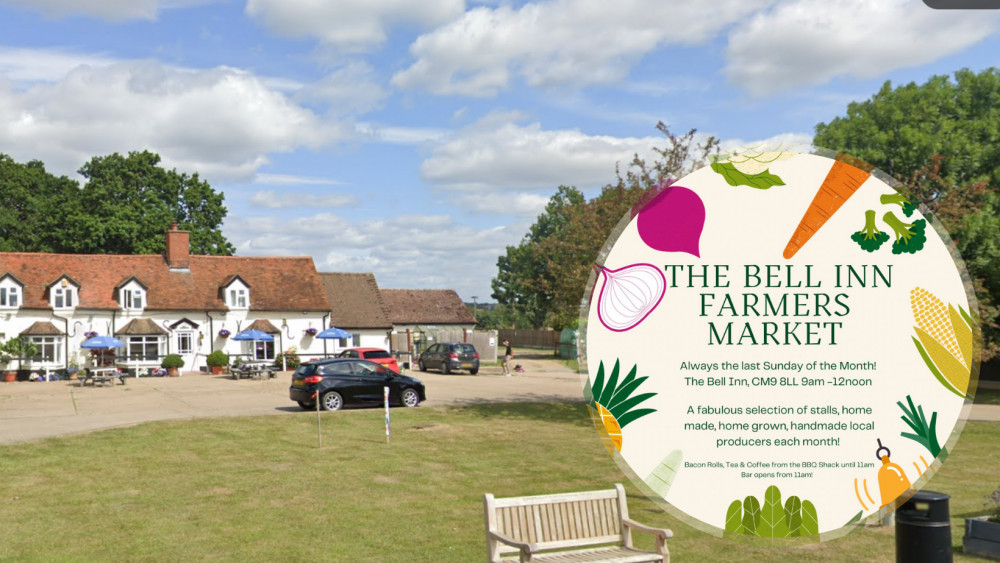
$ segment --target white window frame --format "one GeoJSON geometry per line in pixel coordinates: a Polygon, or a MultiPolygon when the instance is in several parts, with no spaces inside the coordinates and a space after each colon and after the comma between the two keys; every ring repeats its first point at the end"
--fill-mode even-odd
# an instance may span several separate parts
{"type": "Polygon", "coordinates": [[[52,288],[52,305],[53,309],[62,310],[75,309],[77,301],[76,296],[77,292],[77,288],[71,285],[64,286],[56,286],[52,288]]]}
{"type": "Polygon", "coordinates": [[[195,340],[193,331],[189,330],[175,331],[175,339],[176,353],[183,355],[194,353],[194,344],[195,340]],[[186,341],[187,346],[186,348],[182,345],[186,341]]]}
{"type": "Polygon", "coordinates": [[[30,336],[29,334],[28,339],[39,349],[39,354],[29,359],[33,363],[37,362],[43,364],[62,364],[63,336],[30,336]],[[45,358],[45,348],[51,348],[52,354],[50,359],[45,358]],[[41,358],[37,360],[34,358],[41,358]]]}
{"type": "Polygon", "coordinates": [[[122,309],[130,311],[142,311],[144,308],[144,301],[145,291],[139,287],[129,287],[121,290],[121,304],[122,309]]]}
{"type": "Polygon", "coordinates": [[[240,283],[236,282],[228,287],[226,290],[226,304],[231,309],[249,309],[250,303],[250,295],[249,288],[240,283]]]}
{"type": "Polygon", "coordinates": [[[20,307],[22,292],[20,286],[10,283],[0,284],[0,308],[9,309],[15,309],[20,307]]]}
{"type": "Polygon", "coordinates": [[[165,335],[133,335],[125,337],[125,351],[126,361],[133,362],[137,362],[141,364],[159,364],[163,356],[166,356],[166,349],[167,339],[165,335]],[[147,347],[151,345],[156,345],[156,351],[155,357],[150,358],[147,347]],[[138,347],[138,350],[133,351],[133,347],[138,347]]]}

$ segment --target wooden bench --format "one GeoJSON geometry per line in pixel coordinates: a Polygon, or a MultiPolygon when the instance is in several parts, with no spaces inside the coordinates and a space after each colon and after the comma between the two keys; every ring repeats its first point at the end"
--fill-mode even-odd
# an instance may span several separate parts
{"type": "Polygon", "coordinates": [[[624,563],[653,562],[669,562],[666,540],[672,537],[671,530],[648,527],[629,519],[625,492],[622,484],[615,484],[614,489],[597,491],[517,497],[497,498],[488,493],[484,495],[488,560],[492,563],[519,560],[523,562],[587,562],[608,561],[624,563]],[[656,546],[656,552],[639,550],[632,545],[632,530],[654,534],[656,546]]]}

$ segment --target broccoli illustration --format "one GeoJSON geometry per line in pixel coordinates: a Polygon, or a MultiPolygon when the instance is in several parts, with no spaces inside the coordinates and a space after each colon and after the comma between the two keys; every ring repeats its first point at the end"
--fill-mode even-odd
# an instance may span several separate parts
{"type": "Polygon", "coordinates": [[[925,229],[926,227],[926,221],[922,219],[915,221],[911,224],[904,223],[891,212],[887,212],[883,217],[883,221],[893,229],[895,236],[895,241],[892,246],[892,253],[897,254],[908,253],[913,254],[922,249],[926,241],[925,229]]]}
{"type": "Polygon", "coordinates": [[[857,243],[862,249],[868,252],[872,252],[880,248],[881,245],[890,239],[888,234],[879,230],[875,223],[875,218],[876,212],[873,210],[868,210],[864,213],[866,218],[864,227],[851,235],[851,239],[857,243]]]}
{"type": "Polygon", "coordinates": [[[914,204],[909,201],[906,197],[898,193],[886,194],[880,196],[880,202],[884,205],[895,204],[900,206],[905,216],[910,217],[916,208],[914,204]]]}

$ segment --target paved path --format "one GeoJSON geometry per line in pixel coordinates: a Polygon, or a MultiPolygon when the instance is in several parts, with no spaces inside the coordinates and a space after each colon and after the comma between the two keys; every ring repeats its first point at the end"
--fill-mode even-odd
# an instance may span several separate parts
{"type": "MultiPolygon", "coordinates": [[[[19,383],[0,383],[0,445],[135,424],[155,420],[226,416],[287,414],[301,411],[288,397],[289,371],[271,380],[233,380],[227,376],[189,375],[178,378],[151,378],[129,379],[127,385],[80,388],[76,382],[19,383]]],[[[425,382],[428,396],[425,406],[437,406],[489,402],[534,401],[582,401],[582,383],[579,375],[555,361],[520,357],[516,360],[526,368],[525,373],[504,378],[499,367],[484,367],[478,376],[463,374],[444,375],[434,372],[412,373],[425,382]]],[[[1000,421],[1000,405],[973,405],[969,420],[1000,421]]]]}
{"type": "MultiPolygon", "coordinates": [[[[80,387],[76,381],[0,383],[0,445],[158,420],[227,416],[287,414],[302,411],[287,397],[291,372],[285,372],[270,380],[233,380],[229,377],[196,374],[173,378],[155,377],[129,378],[126,385],[80,387]]],[[[537,401],[582,401],[582,383],[579,375],[556,361],[517,359],[526,369],[525,373],[504,377],[499,367],[484,367],[476,377],[463,373],[445,375],[435,372],[409,372],[426,383],[428,399],[423,406],[437,406],[486,402],[537,401]]]]}

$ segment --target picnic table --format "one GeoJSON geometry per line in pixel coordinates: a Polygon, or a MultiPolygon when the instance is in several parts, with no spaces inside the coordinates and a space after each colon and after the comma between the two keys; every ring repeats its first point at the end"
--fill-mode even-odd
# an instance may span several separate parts
{"type": "Polygon", "coordinates": [[[269,362],[247,362],[231,368],[231,373],[234,380],[243,378],[262,379],[266,373],[268,378],[276,378],[276,373],[269,362]]]}
{"type": "Polygon", "coordinates": [[[118,379],[123,385],[126,384],[125,378],[125,374],[120,372],[116,367],[100,367],[96,368],[89,368],[80,372],[78,375],[81,387],[86,385],[89,380],[95,387],[99,382],[103,387],[107,382],[114,386],[114,379],[118,379]]]}

